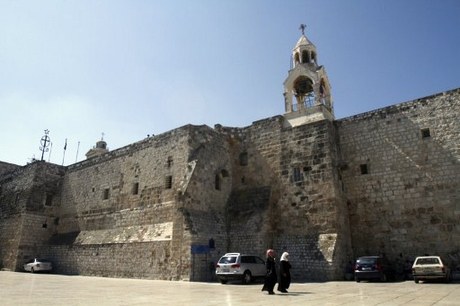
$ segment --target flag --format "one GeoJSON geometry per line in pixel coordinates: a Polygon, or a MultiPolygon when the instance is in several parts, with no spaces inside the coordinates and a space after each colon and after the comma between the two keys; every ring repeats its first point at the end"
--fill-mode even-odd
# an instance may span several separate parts
{"type": "Polygon", "coordinates": [[[66,151],[67,145],[67,139],[65,139],[64,151],[65,149],[66,151]]]}

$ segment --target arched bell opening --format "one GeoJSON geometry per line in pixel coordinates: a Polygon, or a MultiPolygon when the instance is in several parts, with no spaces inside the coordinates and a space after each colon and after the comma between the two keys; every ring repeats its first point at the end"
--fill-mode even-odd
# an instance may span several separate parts
{"type": "Polygon", "coordinates": [[[327,86],[325,81],[323,77],[320,82],[319,91],[320,96],[319,101],[319,103],[325,105],[331,112],[332,108],[330,98],[330,92],[328,86],[327,86]]]}
{"type": "Polygon", "coordinates": [[[316,65],[317,61],[317,56],[315,52],[311,52],[311,62],[315,63],[316,65]]]}
{"type": "Polygon", "coordinates": [[[302,63],[309,63],[310,61],[310,57],[308,51],[304,50],[302,53],[302,63]]]}
{"type": "Polygon", "coordinates": [[[309,78],[305,76],[299,76],[294,83],[294,93],[297,103],[297,109],[308,107],[312,107],[314,105],[315,101],[315,96],[313,88],[313,81],[309,78]]]}
{"type": "Polygon", "coordinates": [[[297,66],[300,62],[300,58],[299,53],[296,52],[294,56],[294,66],[297,66]]]}

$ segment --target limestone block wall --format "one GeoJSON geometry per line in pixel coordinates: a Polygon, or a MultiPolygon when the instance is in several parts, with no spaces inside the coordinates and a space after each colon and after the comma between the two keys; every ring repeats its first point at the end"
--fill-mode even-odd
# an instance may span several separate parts
{"type": "Polygon", "coordinates": [[[17,264],[21,264],[17,260],[18,254],[18,250],[22,225],[22,216],[17,214],[13,215],[9,215],[7,219],[2,213],[2,217],[0,220],[0,268],[6,268],[12,270],[14,270],[17,264]]]}
{"type": "Polygon", "coordinates": [[[343,275],[343,270],[351,255],[351,243],[349,237],[348,211],[340,187],[337,167],[338,161],[338,152],[336,142],[336,131],[331,121],[323,120],[292,128],[287,128],[283,130],[282,140],[281,179],[284,189],[279,203],[280,219],[278,238],[277,243],[278,249],[292,249],[298,270],[295,274],[299,278],[315,280],[336,279],[341,279],[343,275]]]}
{"type": "Polygon", "coordinates": [[[0,176],[2,176],[8,173],[14,172],[16,170],[20,168],[20,166],[18,165],[13,164],[0,161],[0,176]]]}
{"type": "Polygon", "coordinates": [[[278,184],[276,174],[280,172],[279,168],[280,148],[280,135],[283,118],[278,116],[253,123],[249,128],[229,128],[217,127],[220,132],[227,135],[233,168],[232,179],[233,187],[231,196],[227,204],[226,224],[228,241],[226,247],[226,252],[237,252],[255,254],[264,258],[266,249],[273,246],[277,217],[272,211],[279,198],[278,184]]]}
{"type": "Polygon", "coordinates": [[[13,172],[7,175],[2,177],[0,197],[0,227],[1,231],[0,236],[0,257],[4,267],[13,270],[20,269],[23,263],[35,254],[22,251],[32,246],[39,245],[50,238],[53,232],[53,226],[56,218],[55,203],[59,201],[60,182],[64,171],[64,167],[43,162],[38,161],[24,167],[18,168],[13,172]]]}
{"type": "MultiPolygon", "coordinates": [[[[188,147],[188,139],[191,126],[186,126],[161,135],[155,136],[122,148],[68,167],[68,171],[63,183],[59,223],[57,227],[57,237],[53,240],[58,244],[67,239],[69,233],[76,233],[75,238],[71,243],[77,253],[81,250],[93,250],[104,245],[100,254],[112,253],[113,260],[108,260],[112,264],[119,259],[116,275],[120,275],[125,268],[136,264],[137,256],[128,257],[120,253],[138,250],[142,254],[149,253],[148,260],[158,264],[154,267],[147,265],[147,271],[138,273],[165,280],[173,275],[175,279],[190,278],[190,244],[184,235],[183,218],[177,201],[177,197],[181,188],[180,182],[187,173],[188,147]],[[166,246],[167,250],[153,252],[166,246]]],[[[79,256],[78,260],[81,267],[99,264],[94,268],[100,275],[112,274],[110,265],[99,259],[106,256],[97,257],[79,256]]],[[[65,256],[57,263],[65,271],[72,268],[67,266],[69,261],[65,256]]],[[[78,272],[84,274],[86,270],[82,268],[78,272]]]]}
{"type": "Polygon", "coordinates": [[[341,174],[350,212],[350,222],[352,226],[352,240],[356,256],[384,253],[391,259],[401,257],[410,259],[421,254],[440,254],[446,256],[459,251],[460,231],[460,89],[455,90],[339,120],[337,125],[340,136],[340,146],[343,160],[341,174]]]}
{"type": "Polygon", "coordinates": [[[49,258],[53,261],[55,273],[71,275],[81,275],[130,278],[138,278],[172,280],[177,280],[181,279],[181,275],[176,273],[179,271],[178,266],[171,265],[168,261],[171,256],[171,241],[164,241],[162,242],[131,243],[109,244],[79,245],[60,245],[42,246],[36,250],[42,257],[49,258]]]}
{"type": "Polygon", "coordinates": [[[214,278],[213,271],[216,262],[226,250],[227,234],[225,223],[226,219],[226,206],[232,187],[232,180],[233,170],[230,160],[229,148],[226,136],[206,126],[199,126],[190,131],[188,142],[188,158],[190,173],[183,181],[189,181],[185,188],[181,190],[179,200],[184,219],[184,232],[189,235],[191,252],[190,254],[191,270],[190,280],[197,281],[207,281],[214,278]],[[214,241],[212,246],[210,249],[210,241],[214,241]]]}
{"type": "Polygon", "coordinates": [[[347,208],[343,200],[338,179],[337,165],[338,153],[335,143],[336,132],[331,122],[326,120],[299,126],[294,128],[286,128],[283,122],[283,117],[279,116],[256,122],[245,130],[227,129],[232,135],[234,156],[236,157],[233,195],[229,204],[230,232],[232,251],[242,250],[263,255],[267,248],[274,247],[281,256],[282,250],[288,250],[295,265],[294,278],[299,280],[314,279],[336,279],[341,277],[343,268],[350,257],[351,251],[347,208]],[[247,154],[247,163],[238,165],[238,155],[247,154]]]}

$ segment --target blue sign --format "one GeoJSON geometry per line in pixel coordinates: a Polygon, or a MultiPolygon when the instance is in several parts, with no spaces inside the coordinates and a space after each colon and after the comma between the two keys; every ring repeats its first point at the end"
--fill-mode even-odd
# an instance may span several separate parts
{"type": "Polygon", "coordinates": [[[208,245],[192,245],[191,248],[191,253],[194,254],[206,254],[210,252],[210,249],[208,245]]]}

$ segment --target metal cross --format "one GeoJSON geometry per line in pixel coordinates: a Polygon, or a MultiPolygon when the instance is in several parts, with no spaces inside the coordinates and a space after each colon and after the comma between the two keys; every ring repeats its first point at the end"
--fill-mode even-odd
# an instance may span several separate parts
{"type": "Polygon", "coordinates": [[[305,24],[301,24],[299,28],[302,32],[302,35],[304,35],[304,33],[306,26],[305,24]]]}
{"type": "Polygon", "coordinates": [[[44,153],[49,151],[49,148],[48,148],[51,142],[49,135],[48,137],[49,131],[47,128],[44,132],[45,132],[45,135],[41,138],[40,143],[42,145],[38,148],[42,151],[41,160],[42,161],[43,161],[44,153]]]}

